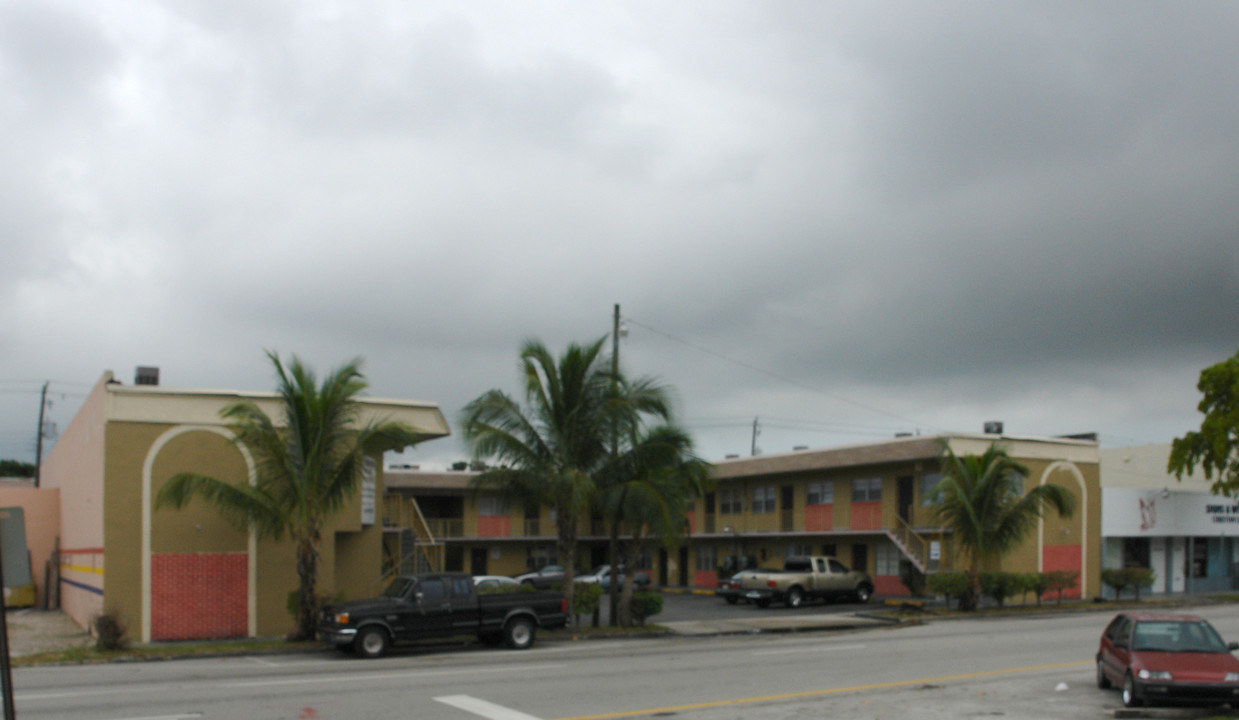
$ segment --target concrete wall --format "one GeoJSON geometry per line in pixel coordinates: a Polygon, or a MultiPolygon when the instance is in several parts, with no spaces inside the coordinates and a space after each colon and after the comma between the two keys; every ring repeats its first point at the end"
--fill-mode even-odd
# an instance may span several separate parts
{"type": "Polygon", "coordinates": [[[41,487],[59,490],[61,568],[60,599],[62,610],[84,628],[88,628],[92,619],[103,611],[103,595],[106,582],[103,553],[104,537],[104,462],[107,420],[110,398],[107,387],[112,377],[111,372],[103,374],[61,436],[44,459],[41,468],[41,487]]]}
{"type": "Polygon", "coordinates": [[[21,507],[24,512],[27,547],[30,557],[31,573],[36,592],[35,607],[41,607],[45,604],[47,571],[60,531],[59,523],[60,501],[58,489],[36,489],[32,487],[15,486],[5,483],[0,485],[0,507],[21,507]]]}

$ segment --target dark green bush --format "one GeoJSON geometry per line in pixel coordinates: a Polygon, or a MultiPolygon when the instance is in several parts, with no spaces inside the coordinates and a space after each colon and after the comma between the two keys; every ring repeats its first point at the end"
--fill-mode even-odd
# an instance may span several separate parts
{"type": "Polygon", "coordinates": [[[953,598],[959,601],[968,593],[968,574],[964,572],[947,572],[945,573],[936,573],[928,575],[926,579],[926,586],[931,594],[945,596],[948,601],[953,598]]]}
{"type": "Polygon", "coordinates": [[[1078,571],[1053,571],[1047,574],[1047,590],[1057,592],[1057,602],[1061,603],[1062,595],[1063,591],[1075,585],[1079,575],[1078,571]]]}
{"type": "Polygon", "coordinates": [[[1004,607],[1006,599],[1024,590],[1024,577],[1016,573],[1004,572],[988,572],[980,574],[981,593],[994,599],[999,607],[1004,607]]]}
{"type": "Polygon", "coordinates": [[[125,650],[128,646],[127,629],[115,611],[109,611],[95,617],[92,622],[96,636],[96,649],[103,651],[125,650]]]}
{"type": "Polygon", "coordinates": [[[573,612],[576,615],[592,614],[598,608],[603,592],[599,583],[574,583],[573,612]]]}
{"type": "Polygon", "coordinates": [[[1155,571],[1147,568],[1130,567],[1126,568],[1103,569],[1101,575],[1103,583],[1114,589],[1116,598],[1121,597],[1122,591],[1127,588],[1131,588],[1135,598],[1138,602],[1140,594],[1140,589],[1152,585],[1156,577],[1155,571]]]}
{"type": "Polygon", "coordinates": [[[663,606],[663,597],[659,592],[642,591],[633,593],[631,610],[634,621],[640,625],[644,625],[646,619],[662,612],[663,606]]]}

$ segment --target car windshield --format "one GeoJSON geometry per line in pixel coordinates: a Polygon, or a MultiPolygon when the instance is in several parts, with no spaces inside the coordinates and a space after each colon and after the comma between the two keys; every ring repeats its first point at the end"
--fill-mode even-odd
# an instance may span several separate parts
{"type": "Polygon", "coordinates": [[[404,578],[396,578],[387,586],[382,595],[389,598],[399,598],[404,596],[411,581],[404,578]]]}
{"type": "Polygon", "coordinates": [[[1137,623],[1134,630],[1132,648],[1137,651],[1172,652],[1225,653],[1229,650],[1214,628],[1206,621],[1143,621],[1137,623]]]}

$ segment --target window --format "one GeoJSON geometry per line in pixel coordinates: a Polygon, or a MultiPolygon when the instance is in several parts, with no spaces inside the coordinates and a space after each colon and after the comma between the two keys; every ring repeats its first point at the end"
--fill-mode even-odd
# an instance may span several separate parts
{"type": "Polygon", "coordinates": [[[875,574],[881,576],[899,576],[900,553],[893,543],[886,542],[876,545],[875,568],[875,574]]]}
{"type": "Polygon", "coordinates": [[[881,478],[860,478],[852,480],[852,502],[875,502],[881,500],[881,478]]]}
{"type": "Polygon", "coordinates": [[[719,504],[719,510],[720,514],[740,514],[743,512],[742,501],[742,495],[739,489],[733,488],[718,490],[717,496],[719,504]]]}
{"type": "Polygon", "coordinates": [[[445,599],[446,595],[443,581],[438,579],[429,579],[423,581],[418,585],[417,589],[421,602],[428,604],[437,603],[442,603],[445,599]]]}
{"type": "Polygon", "coordinates": [[[831,543],[832,544],[823,544],[821,554],[825,556],[833,557],[837,555],[837,548],[835,544],[831,543]]]}
{"type": "Polygon", "coordinates": [[[840,562],[833,557],[828,560],[831,571],[835,573],[847,573],[851,571],[840,562]]]}
{"type": "Polygon", "coordinates": [[[936,504],[939,499],[935,491],[937,486],[941,481],[942,477],[941,473],[925,473],[920,476],[920,490],[921,504],[925,506],[936,504]]]}
{"type": "Polygon", "coordinates": [[[478,500],[479,515],[490,516],[508,516],[510,511],[508,499],[500,496],[490,495],[480,496],[478,500]]]}
{"type": "Polygon", "coordinates": [[[530,570],[535,570],[557,562],[557,556],[553,547],[535,547],[527,550],[526,568],[530,570]]]}
{"type": "Polygon", "coordinates": [[[787,546],[785,553],[785,557],[799,557],[812,555],[812,549],[811,545],[805,544],[792,544],[787,546]]]}
{"type": "Polygon", "coordinates": [[[698,548],[696,552],[696,562],[695,567],[698,572],[711,572],[717,570],[717,556],[716,549],[712,546],[704,546],[698,548]]]}
{"type": "Polygon", "coordinates": [[[1150,568],[1150,539],[1146,537],[1129,537],[1123,539],[1123,568],[1150,568]]]}
{"type": "Polygon", "coordinates": [[[825,505],[834,503],[834,481],[821,481],[808,484],[807,488],[806,505],[825,505]]]}
{"type": "Polygon", "coordinates": [[[753,492],[753,499],[752,512],[756,514],[759,513],[774,513],[776,509],[776,501],[775,488],[772,486],[755,488],[753,492]]]}

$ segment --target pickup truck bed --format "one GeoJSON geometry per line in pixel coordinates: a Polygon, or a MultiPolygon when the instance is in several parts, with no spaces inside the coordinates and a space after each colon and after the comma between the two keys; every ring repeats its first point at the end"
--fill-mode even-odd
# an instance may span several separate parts
{"type": "Polygon", "coordinates": [[[425,639],[458,635],[475,635],[488,644],[503,643],[516,650],[533,646],[538,628],[553,629],[563,627],[567,621],[566,603],[561,593],[548,591],[529,591],[478,593],[471,576],[461,573],[422,574],[396,577],[380,597],[328,606],[322,610],[318,631],[323,641],[366,658],[382,656],[391,646],[425,639]]]}

